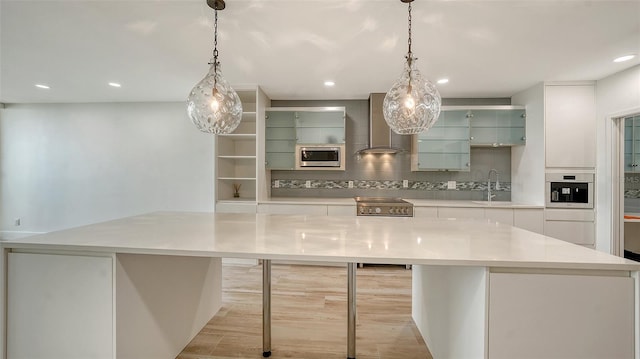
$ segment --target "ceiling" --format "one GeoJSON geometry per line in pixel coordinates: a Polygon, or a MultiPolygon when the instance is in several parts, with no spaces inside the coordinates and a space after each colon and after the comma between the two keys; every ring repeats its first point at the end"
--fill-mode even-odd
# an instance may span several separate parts
{"type": "MultiPolygon", "coordinates": [[[[163,101],[184,101],[193,86],[206,74],[213,47],[213,12],[203,0],[142,1],[58,1],[0,0],[0,103],[60,102],[163,101]],[[48,90],[36,88],[37,83],[51,86],[48,90]],[[120,88],[109,87],[108,82],[122,83],[120,88]]],[[[434,82],[441,78],[449,78],[449,84],[437,85],[443,97],[508,97],[541,81],[597,80],[640,63],[640,56],[623,63],[611,62],[617,56],[640,53],[640,1],[593,1],[509,0],[437,1],[415,0],[413,4],[413,48],[421,72],[434,82]]],[[[371,92],[386,92],[400,73],[407,50],[407,6],[397,0],[227,0],[227,8],[219,13],[219,51],[225,79],[233,85],[259,84],[272,99],[366,99],[371,92]],[[326,79],[335,81],[335,87],[327,88],[323,84],[326,79]]]]}

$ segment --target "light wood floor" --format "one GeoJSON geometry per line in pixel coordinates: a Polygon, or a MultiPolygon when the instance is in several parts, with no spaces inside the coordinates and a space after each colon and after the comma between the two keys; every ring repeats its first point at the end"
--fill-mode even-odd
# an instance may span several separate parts
{"type": "MultiPolygon", "coordinates": [[[[346,268],[309,266],[278,265],[274,264],[272,268],[272,358],[330,359],[335,358],[345,359],[347,330],[346,268]]],[[[358,359],[380,359],[387,358],[418,359],[432,358],[411,317],[411,271],[397,266],[367,267],[357,269],[357,330],[356,355],[358,359]]],[[[262,266],[234,265],[224,264],[223,269],[223,307],[177,358],[182,359],[262,358],[262,301],[261,288],[262,266]]]]}

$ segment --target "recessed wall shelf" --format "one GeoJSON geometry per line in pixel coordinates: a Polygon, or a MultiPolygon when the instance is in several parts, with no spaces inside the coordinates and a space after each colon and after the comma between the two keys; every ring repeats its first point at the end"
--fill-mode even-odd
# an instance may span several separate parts
{"type": "Polygon", "coordinates": [[[258,159],[260,152],[258,148],[258,116],[264,116],[264,110],[269,104],[269,100],[257,85],[244,88],[233,86],[241,100],[243,107],[242,121],[233,133],[216,136],[215,152],[216,156],[215,176],[216,180],[216,211],[231,211],[235,212],[242,211],[255,212],[257,206],[258,180],[258,159]],[[225,203],[242,203],[242,206],[225,206],[225,203]],[[239,197],[234,197],[235,189],[239,186],[239,197]]]}

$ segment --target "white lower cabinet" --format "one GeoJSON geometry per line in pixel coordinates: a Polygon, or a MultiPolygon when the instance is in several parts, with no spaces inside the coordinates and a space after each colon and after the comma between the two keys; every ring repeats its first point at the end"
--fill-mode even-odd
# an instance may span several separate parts
{"type": "Polygon", "coordinates": [[[476,219],[486,219],[528,230],[536,233],[543,234],[544,222],[544,208],[488,208],[474,207],[470,208],[460,207],[422,207],[416,206],[414,209],[414,216],[426,218],[453,218],[476,219]]]}
{"type": "Polygon", "coordinates": [[[634,302],[637,278],[628,272],[569,269],[544,269],[468,267],[413,265],[412,270],[412,318],[434,358],[479,358],[502,359],[525,358],[561,359],[572,358],[634,358],[634,342],[636,338],[634,326],[634,302]]]}
{"type": "MultiPolygon", "coordinates": [[[[420,218],[452,218],[475,219],[481,220],[486,219],[500,223],[517,227],[541,234],[543,234],[544,220],[544,210],[541,208],[494,208],[472,207],[446,207],[424,206],[414,206],[414,216],[420,218]]],[[[351,205],[331,204],[290,204],[268,203],[259,203],[257,209],[257,213],[286,214],[317,215],[342,216],[356,216],[356,208],[355,204],[351,205]]]]}
{"type": "Polygon", "coordinates": [[[514,210],[509,208],[485,208],[485,216],[484,218],[492,220],[503,224],[514,225],[514,210]]]}
{"type": "Polygon", "coordinates": [[[256,213],[257,207],[255,202],[247,202],[245,203],[241,202],[225,201],[219,201],[216,203],[215,210],[216,212],[227,213],[256,213]]]}
{"type": "Polygon", "coordinates": [[[222,267],[220,258],[133,254],[85,254],[80,251],[67,252],[56,251],[52,253],[11,252],[6,255],[6,351],[3,358],[10,359],[65,358],[126,359],[149,358],[174,358],[220,309],[222,304],[222,267]]]}
{"type": "Polygon", "coordinates": [[[560,272],[547,274],[501,273],[491,273],[489,287],[490,299],[488,307],[488,357],[494,359],[531,358],[634,358],[634,318],[627,313],[633,313],[634,283],[630,276],[606,276],[582,274],[568,275],[560,272]]]}
{"type": "Polygon", "coordinates": [[[327,214],[330,216],[355,216],[356,214],[356,206],[354,205],[328,205],[327,208],[327,214]]]}
{"type": "Polygon", "coordinates": [[[417,217],[438,218],[438,207],[414,207],[414,216],[417,217]]]}
{"type": "Polygon", "coordinates": [[[541,234],[544,234],[544,209],[541,208],[537,209],[522,208],[524,209],[513,209],[513,215],[514,226],[520,228],[533,232],[541,234]]]}
{"type": "Polygon", "coordinates": [[[593,248],[595,244],[595,212],[591,209],[545,209],[545,215],[544,234],[548,236],[573,243],[593,248]]]}
{"type": "Polygon", "coordinates": [[[312,215],[327,215],[327,205],[318,205],[296,204],[284,204],[262,203],[258,205],[257,213],[284,214],[289,214],[312,215]]]}
{"type": "Polygon", "coordinates": [[[449,218],[482,219],[485,217],[485,208],[476,208],[454,207],[438,207],[438,218],[449,218]]]}
{"type": "Polygon", "coordinates": [[[7,358],[80,358],[115,358],[114,347],[114,334],[113,257],[20,253],[9,253],[7,272],[8,293],[7,300],[7,358]]]}

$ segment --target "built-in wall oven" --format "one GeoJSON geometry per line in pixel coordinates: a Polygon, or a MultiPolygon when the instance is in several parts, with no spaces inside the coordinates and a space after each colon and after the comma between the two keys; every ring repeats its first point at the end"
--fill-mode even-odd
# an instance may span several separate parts
{"type": "Polygon", "coordinates": [[[594,175],[587,173],[574,173],[570,174],[560,173],[547,173],[545,177],[546,181],[546,208],[593,208],[593,197],[594,192],[593,185],[594,175]]]}
{"type": "Polygon", "coordinates": [[[345,166],[344,145],[296,145],[296,169],[313,169],[344,170],[345,166]]]}

